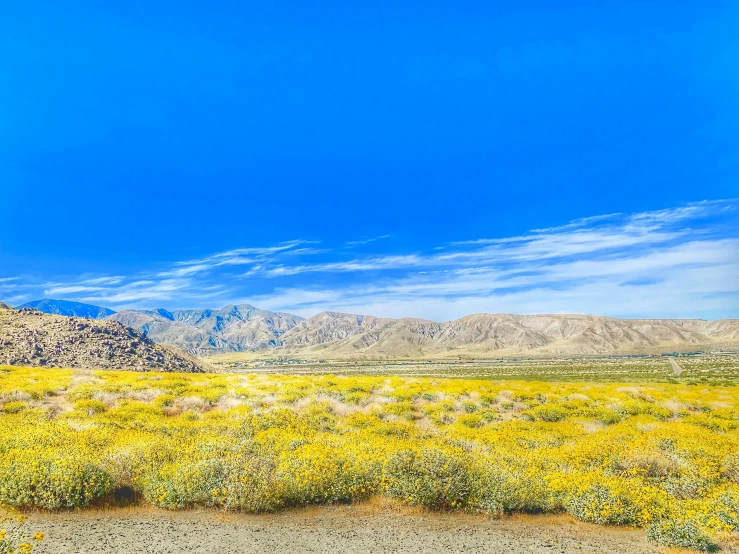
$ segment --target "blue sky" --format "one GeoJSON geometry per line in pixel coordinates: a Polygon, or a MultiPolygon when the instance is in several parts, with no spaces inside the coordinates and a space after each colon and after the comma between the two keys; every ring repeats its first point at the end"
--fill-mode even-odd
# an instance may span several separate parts
{"type": "Polygon", "coordinates": [[[732,2],[502,3],[332,3],[169,2],[143,3],[42,2],[31,0],[5,9],[0,28],[0,297],[13,304],[40,297],[76,299],[113,307],[215,307],[241,301],[308,315],[327,309],[444,320],[474,312],[572,312],[626,316],[739,317],[739,224],[736,198],[739,194],[739,70],[734,32],[739,21],[739,7],[732,2]]]}

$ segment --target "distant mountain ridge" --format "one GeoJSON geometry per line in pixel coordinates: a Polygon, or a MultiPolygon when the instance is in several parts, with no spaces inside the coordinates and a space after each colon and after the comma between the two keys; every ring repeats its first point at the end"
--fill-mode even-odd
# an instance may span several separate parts
{"type": "Polygon", "coordinates": [[[179,347],[190,352],[200,354],[218,352],[260,350],[281,345],[281,337],[301,321],[302,317],[282,312],[274,312],[259,309],[249,304],[227,306],[218,310],[176,310],[171,312],[163,309],[149,310],[124,310],[108,317],[109,320],[116,321],[139,330],[154,341],[179,347]]]}
{"type": "Polygon", "coordinates": [[[101,319],[117,313],[110,309],[94,305],[77,302],[63,300],[45,299],[32,301],[16,307],[22,309],[26,308],[35,309],[46,314],[61,315],[71,317],[81,317],[91,319],[101,319]]]}
{"type": "Polygon", "coordinates": [[[471,355],[478,356],[511,354],[568,355],[587,355],[647,352],[662,348],[687,348],[722,343],[739,343],[739,320],[708,321],[695,319],[621,319],[597,316],[555,315],[474,314],[459,319],[441,323],[417,318],[396,319],[335,312],[323,312],[307,319],[285,313],[262,310],[247,304],[217,310],[141,311],[123,311],[109,318],[137,328],[155,341],[173,345],[191,352],[201,354],[246,351],[273,351],[277,354],[300,357],[371,358],[471,355]]]}
{"type": "Polygon", "coordinates": [[[588,355],[649,352],[662,348],[682,348],[720,343],[739,344],[739,320],[710,321],[694,319],[622,319],[598,316],[558,315],[475,314],[443,323],[411,318],[388,319],[331,312],[323,312],[301,322],[288,333],[281,337],[283,354],[305,355],[315,353],[331,358],[367,357],[372,358],[415,357],[434,355],[472,355],[476,356],[532,354],[541,355],[588,355]]]}
{"type": "Polygon", "coordinates": [[[307,319],[287,313],[259,309],[249,304],[227,305],[219,310],[123,310],[105,318],[136,329],[155,342],[169,345],[200,355],[234,352],[273,352],[278,355],[312,358],[381,358],[461,355],[475,357],[506,355],[590,355],[650,352],[673,349],[689,349],[718,344],[739,345],[739,319],[711,321],[696,319],[623,319],[600,316],[554,315],[475,314],[447,322],[437,322],[415,318],[396,319],[336,312],[323,312],[307,319]]]}

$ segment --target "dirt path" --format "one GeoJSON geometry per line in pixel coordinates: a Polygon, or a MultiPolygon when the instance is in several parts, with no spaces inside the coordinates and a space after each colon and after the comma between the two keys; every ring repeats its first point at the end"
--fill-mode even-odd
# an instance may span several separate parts
{"type": "Polygon", "coordinates": [[[683,372],[684,371],[682,367],[677,363],[673,357],[668,357],[669,361],[672,367],[674,376],[679,377],[683,372]]]}
{"type": "MultiPolygon", "coordinates": [[[[31,513],[28,523],[32,530],[45,532],[47,538],[34,553],[42,554],[126,554],[134,552],[138,554],[273,553],[393,553],[397,552],[437,554],[441,552],[488,553],[553,553],[644,554],[664,551],[646,542],[644,530],[612,528],[586,524],[564,516],[519,516],[495,520],[467,515],[378,512],[377,506],[330,507],[286,512],[274,515],[254,516],[207,511],[169,512],[152,508],[138,508],[55,514],[31,513]]],[[[730,548],[726,552],[739,552],[730,548]]]]}

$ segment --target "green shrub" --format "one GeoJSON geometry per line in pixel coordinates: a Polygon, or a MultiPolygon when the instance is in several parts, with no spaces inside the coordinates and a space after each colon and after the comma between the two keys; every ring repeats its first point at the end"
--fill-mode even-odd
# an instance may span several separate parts
{"type": "Polygon", "coordinates": [[[644,413],[647,413],[663,421],[668,419],[673,416],[673,412],[666,407],[660,405],[652,404],[647,407],[644,411],[644,413]]]}
{"type": "Polygon", "coordinates": [[[627,487],[614,487],[607,484],[596,483],[572,492],[565,502],[566,511],[578,519],[599,524],[622,525],[636,525],[640,523],[639,518],[641,508],[630,495],[627,487]]]}
{"type": "Polygon", "coordinates": [[[237,471],[232,473],[229,478],[223,504],[225,508],[254,513],[274,512],[284,504],[284,492],[281,484],[277,481],[274,463],[270,460],[254,458],[249,460],[237,471]]]}
{"type": "MultiPolygon", "coordinates": [[[[258,415],[248,414],[241,419],[238,426],[235,431],[235,435],[241,439],[253,438],[253,436],[261,431],[275,428],[282,429],[295,428],[298,423],[298,416],[294,411],[287,408],[281,408],[258,415]]],[[[314,417],[316,411],[313,404],[302,416],[305,420],[314,417]]]]}
{"type": "Polygon", "coordinates": [[[153,402],[154,405],[161,408],[168,407],[172,406],[176,400],[174,395],[168,394],[163,394],[156,397],[153,402]]]}
{"type": "Polygon", "coordinates": [[[69,458],[57,458],[42,460],[19,460],[0,467],[0,503],[19,508],[33,508],[54,509],[80,507],[86,507],[92,500],[106,495],[112,489],[112,479],[107,473],[91,463],[69,458]]]}
{"type": "Polygon", "coordinates": [[[291,452],[283,452],[280,457],[277,472],[277,478],[284,491],[286,502],[292,505],[319,504],[323,503],[348,502],[364,498],[377,491],[380,481],[381,465],[367,460],[359,460],[353,454],[318,443],[303,445],[291,452]]]}
{"type": "Polygon", "coordinates": [[[101,401],[97,400],[86,399],[84,400],[80,400],[75,403],[75,409],[85,413],[89,416],[105,412],[107,408],[105,404],[101,401]]]}
{"type": "Polygon", "coordinates": [[[387,460],[384,470],[384,479],[386,491],[388,495],[413,505],[420,505],[435,509],[461,508],[465,505],[470,489],[468,465],[457,457],[436,449],[425,449],[418,452],[406,450],[395,453],[387,460]]]}
{"type": "Polygon", "coordinates": [[[8,414],[14,414],[18,413],[22,411],[26,408],[26,403],[22,401],[13,401],[3,404],[3,411],[8,414]]]}
{"type": "Polygon", "coordinates": [[[554,405],[545,404],[545,405],[538,406],[530,410],[530,412],[534,417],[534,418],[549,422],[556,422],[565,419],[569,413],[564,408],[554,405]]]}
{"type": "Polygon", "coordinates": [[[345,403],[352,404],[359,404],[369,399],[370,395],[368,393],[360,391],[355,391],[344,395],[343,399],[345,403]]]}
{"type": "Polygon", "coordinates": [[[712,552],[717,550],[717,546],[710,537],[699,527],[694,522],[688,521],[682,521],[666,520],[651,525],[647,531],[647,539],[663,546],[687,548],[703,551],[712,552]]]}
{"type": "MultiPolygon", "coordinates": [[[[305,410],[299,417],[299,421],[306,427],[316,431],[329,432],[335,432],[337,427],[337,421],[336,417],[333,413],[332,408],[327,402],[317,402],[308,406],[305,410]]],[[[283,418],[286,422],[291,416],[287,413],[283,418]]],[[[288,412],[293,411],[288,409],[288,412]]],[[[281,412],[284,410],[277,410],[281,412]]]]}
{"type": "Polygon", "coordinates": [[[484,425],[484,421],[482,417],[476,414],[463,414],[457,418],[457,423],[465,426],[471,428],[478,428],[484,425]]]}
{"type": "Polygon", "coordinates": [[[499,419],[499,415],[495,410],[487,408],[480,411],[479,415],[484,421],[489,422],[496,421],[499,419]]]}
{"type": "Polygon", "coordinates": [[[474,402],[470,401],[466,401],[462,403],[462,407],[465,412],[469,414],[472,414],[477,412],[479,408],[478,407],[474,402]]]}
{"type": "Polygon", "coordinates": [[[517,511],[534,512],[546,510],[550,507],[550,496],[543,478],[539,475],[520,467],[512,468],[498,464],[490,464],[476,470],[473,474],[473,482],[469,505],[472,511],[482,512],[494,515],[504,512],[508,513],[517,511]]]}
{"type": "Polygon", "coordinates": [[[196,506],[217,507],[254,513],[271,512],[282,506],[284,501],[281,487],[276,479],[274,464],[268,459],[247,458],[243,460],[212,458],[210,459],[188,461],[166,465],[144,477],[142,491],[145,499],[158,506],[169,509],[179,509],[196,506]]]}
{"type": "Polygon", "coordinates": [[[725,477],[729,480],[735,483],[739,484],[739,453],[732,453],[727,455],[724,459],[722,466],[722,472],[725,477]]]}
{"type": "Polygon", "coordinates": [[[739,489],[735,488],[729,488],[726,492],[720,495],[716,500],[713,506],[713,515],[723,524],[735,531],[739,531],[739,489]]]}
{"type": "Polygon", "coordinates": [[[618,423],[622,420],[622,415],[616,411],[612,409],[608,408],[599,408],[594,415],[597,420],[605,424],[610,425],[618,423]]]}
{"type": "Polygon", "coordinates": [[[169,464],[165,465],[153,472],[144,479],[143,494],[146,500],[158,506],[170,509],[180,509],[197,505],[206,506],[214,506],[219,504],[219,495],[225,487],[230,469],[226,463],[219,459],[206,459],[197,461],[169,464]]]}
{"type": "Polygon", "coordinates": [[[388,404],[383,407],[383,411],[387,413],[396,415],[401,416],[409,412],[413,412],[413,404],[410,402],[397,402],[388,404]]]}

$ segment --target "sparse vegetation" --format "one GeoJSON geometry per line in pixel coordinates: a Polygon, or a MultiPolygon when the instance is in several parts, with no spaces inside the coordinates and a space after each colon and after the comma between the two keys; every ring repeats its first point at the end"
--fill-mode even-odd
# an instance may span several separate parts
{"type": "Polygon", "coordinates": [[[687,548],[701,551],[713,552],[719,549],[716,544],[709,535],[693,522],[689,521],[677,521],[667,520],[651,525],[647,532],[647,539],[663,546],[687,548]]]}
{"type": "Polygon", "coordinates": [[[32,537],[26,525],[26,519],[24,516],[12,515],[8,513],[0,513],[0,554],[32,554],[36,545],[45,539],[43,533],[36,532],[32,537]]]}
{"type": "Polygon", "coordinates": [[[435,377],[469,379],[510,379],[540,381],[566,381],[625,382],[629,383],[652,382],[720,385],[739,385],[739,355],[717,355],[705,354],[679,357],[678,361],[684,371],[679,377],[673,376],[673,370],[667,358],[662,356],[646,357],[629,356],[621,357],[534,359],[461,360],[457,361],[442,360],[368,361],[309,362],[305,360],[273,360],[253,362],[247,369],[242,369],[241,355],[233,354],[209,358],[215,367],[228,371],[263,373],[285,373],[293,375],[325,375],[339,372],[345,376],[388,375],[406,377],[435,377]]]}

